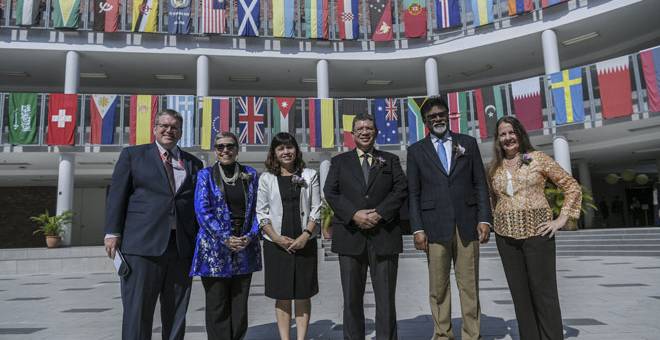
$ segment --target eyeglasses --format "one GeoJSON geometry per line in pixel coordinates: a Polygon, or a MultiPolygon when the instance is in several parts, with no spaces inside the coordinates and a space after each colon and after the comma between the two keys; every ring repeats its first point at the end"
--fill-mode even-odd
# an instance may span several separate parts
{"type": "Polygon", "coordinates": [[[448,117],[448,113],[447,111],[444,111],[440,112],[430,112],[426,114],[425,119],[427,121],[433,121],[442,118],[448,117]]]}
{"type": "Polygon", "coordinates": [[[236,145],[232,143],[227,143],[229,144],[216,144],[215,147],[216,150],[221,152],[225,150],[225,149],[228,151],[232,151],[235,149],[236,145]]]}
{"type": "Polygon", "coordinates": [[[177,132],[181,129],[178,127],[173,125],[161,124],[157,124],[156,126],[165,131],[170,130],[174,132],[177,132]]]}

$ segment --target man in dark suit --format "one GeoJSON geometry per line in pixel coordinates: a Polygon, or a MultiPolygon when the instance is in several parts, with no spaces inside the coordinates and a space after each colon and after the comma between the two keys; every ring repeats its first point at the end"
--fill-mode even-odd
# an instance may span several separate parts
{"type": "Polygon", "coordinates": [[[123,308],[122,339],[151,339],[153,316],[156,302],[160,298],[163,339],[184,339],[185,317],[190,296],[191,280],[189,273],[198,226],[194,216],[194,195],[196,174],[203,166],[201,161],[192,155],[179,149],[176,145],[182,134],[182,116],[174,110],[163,110],[156,115],[153,130],[155,143],[128,147],[123,149],[115,166],[107,199],[107,214],[105,230],[105,247],[109,257],[113,258],[119,249],[130,269],[130,274],[121,277],[121,291],[123,308]]]}
{"type": "Polygon", "coordinates": [[[450,270],[452,259],[459,291],[463,321],[462,339],[480,339],[480,308],[478,294],[478,279],[479,242],[484,243],[488,241],[492,218],[485,172],[477,142],[473,137],[449,131],[448,105],[439,97],[430,97],[422,104],[421,113],[425,124],[431,134],[409,147],[407,157],[407,170],[409,190],[409,214],[416,248],[427,252],[428,257],[430,302],[434,325],[433,339],[453,339],[451,320],[450,270]]]}
{"type": "Polygon", "coordinates": [[[358,148],[333,157],[324,188],[325,198],[334,211],[333,228],[332,251],[338,253],[344,302],[343,321],[344,339],[363,340],[365,335],[363,300],[365,289],[367,269],[369,266],[376,306],[376,339],[397,339],[395,297],[398,262],[398,255],[402,250],[402,240],[399,222],[399,210],[406,196],[406,179],[397,156],[387,152],[376,150],[373,145],[378,132],[372,116],[359,114],[353,121],[352,134],[358,148]]]}

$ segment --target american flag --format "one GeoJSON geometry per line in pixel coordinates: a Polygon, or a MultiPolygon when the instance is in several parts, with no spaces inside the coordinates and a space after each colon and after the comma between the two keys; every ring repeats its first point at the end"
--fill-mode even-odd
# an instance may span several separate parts
{"type": "Polygon", "coordinates": [[[265,144],[264,131],[265,111],[264,98],[260,97],[238,97],[238,121],[240,134],[239,137],[239,142],[246,144],[265,144]]]}
{"type": "Polygon", "coordinates": [[[226,33],[226,4],[224,0],[203,0],[201,21],[202,33],[226,33]]]}

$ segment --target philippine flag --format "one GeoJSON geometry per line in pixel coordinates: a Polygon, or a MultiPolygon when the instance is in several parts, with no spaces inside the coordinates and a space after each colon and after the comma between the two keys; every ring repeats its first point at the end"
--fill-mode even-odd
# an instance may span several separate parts
{"type": "Polygon", "coordinates": [[[116,95],[108,95],[98,94],[92,96],[90,103],[91,123],[90,144],[114,144],[114,140],[115,118],[118,106],[119,97],[116,95]]]}

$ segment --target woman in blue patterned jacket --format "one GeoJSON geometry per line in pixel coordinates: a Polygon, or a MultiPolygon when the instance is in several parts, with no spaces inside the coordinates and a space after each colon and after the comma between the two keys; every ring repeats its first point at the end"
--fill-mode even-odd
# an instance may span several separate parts
{"type": "Polygon", "coordinates": [[[206,298],[206,328],[209,339],[243,339],[247,330],[247,303],[252,273],[261,270],[261,251],[258,236],[259,228],[255,213],[258,180],[256,170],[251,167],[239,164],[236,160],[239,145],[236,136],[229,132],[224,132],[215,137],[215,148],[218,161],[212,166],[199,171],[194,204],[196,214],[200,227],[197,237],[195,253],[192,261],[191,276],[201,276],[206,298]]]}

